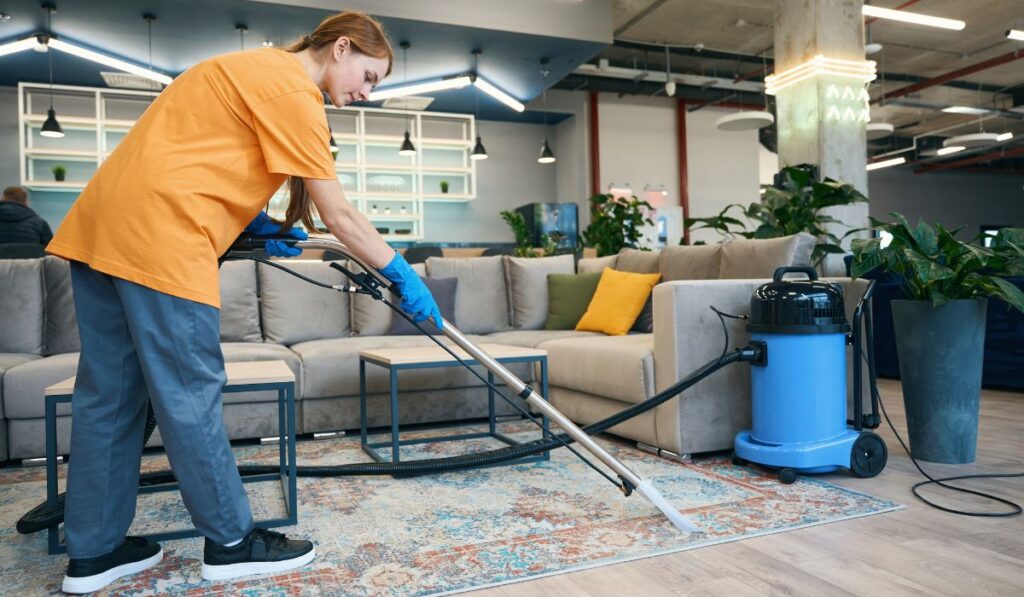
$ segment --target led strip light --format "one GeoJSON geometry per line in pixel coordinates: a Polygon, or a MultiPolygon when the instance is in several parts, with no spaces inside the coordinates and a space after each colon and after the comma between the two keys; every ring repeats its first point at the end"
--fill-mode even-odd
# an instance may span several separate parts
{"type": "Polygon", "coordinates": [[[822,75],[847,78],[866,83],[876,79],[876,65],[875,61],[859,60],[845,60],[816,55],[815,57],[797,66],[778,74],[769,75],[765,80],[767,94],[774,95],[781,90],[816,76],[822,75]]]}

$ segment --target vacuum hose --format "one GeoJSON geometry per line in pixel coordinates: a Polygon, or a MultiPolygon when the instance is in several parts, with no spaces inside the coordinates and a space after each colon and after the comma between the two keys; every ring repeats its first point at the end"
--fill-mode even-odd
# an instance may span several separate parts
{"type": "MultiPolygon", "coordinates": [[[[619,486],[627,496],[635,488],[651,500],[683,530],[697,530],[673,509],[666,507],[656,490],[648,483],[644,492],[643,480],[630,471],[594,442],[590,437],[654,408],[682,392],[718,370],[732,363],[756,361],[761,357],[762,348],[754,347],[739,349],[708,362],[665,390],[646,400],[605,419],[581,428],[577,427],[521,381],[476,347],[448,322],[444,322],[443,333],[501,378],[522,398],[565,429],[567,433],[552,434],[548,438],[473,454],[395,463],[362,463],[322,466],[296,466],[297,476],[322,477],[369,475],[413,476],[462,470],[512,461],[560,447],[566,447],[607,478],[612,479],[573,449],[570,444],[579,442],[618,473],[623,485],[619,486]]],[[[19,533],[27,534],[58,525],[63,521],[65,496],[62,492],[54,505],[42,503],[22,517],[15,526],[19,533]]],[[[360,289],[328,286],[334,290],[363,292],[383,301],[380,287],[385,280],[372,268],[367,266],[354,256],[348,255],[367,273],[355,274],[336,264],[331,264],[360,285],[360,289]]],[[[170,483],[176,480],[172,470],[140,474],[140,486],[148,486],[170,483]]],[[[272,474],[280,471],[275,465],[238,465],[240,476],[272,474]]],[[[240,237],[228,252],[250,253],[260,245],[251,235],[240,237]]],[[[157,424],[151,406],[147,418],[144,442],[148,441],[157,424]]],[[[316,285],[325,285],[271,262],[255,259],[286,271],[316,285]]],[[[385,300],[385,304],[404,316],[400,309],[385,300]]],[[[527,417],[536,421],[528,412],[515,405],[527,417]]],[[[317,241],[298,244],[315,246],[317,241]]],[[[295,239],[285,238],[285,242],[295,243],[295,239]]]]}
{"type": "MultiPolygon", "coordinates": [[[[299,477],[326,477],[380,475],[413,476],[457,471],[507,462],[550,450],[575,441],[565,433],[558,439],[539,440],[474,454],[394,463],[360,463],[320,466],[296,466],[296,472],[299,477]]],[[[755,347],[734,350],[721,357],[708,362],[668,388],[646,400],[607,418],[580,428],[589,435],[595,435],[652,409],[672,398],[719,370],[733,363],[754,361],[758,358],[759,349],[755,347]]],[[[29,534],[63,523],[65,493],[60,493],[57,504],[52,506],[42,503],[19,519],[16,526],[18,533],[29,534]]],[[[140,474],[140,485],[145,486],[169,483],[176,480],[172,471],[165,470],[140,474]]],[[[242,465],[237,466],[241,476],[270,474],[280,472],[277,465],[242,465]]],[[[144,438],[147,442],[155,427],[155,419],[150,406],[144,438]]]]}

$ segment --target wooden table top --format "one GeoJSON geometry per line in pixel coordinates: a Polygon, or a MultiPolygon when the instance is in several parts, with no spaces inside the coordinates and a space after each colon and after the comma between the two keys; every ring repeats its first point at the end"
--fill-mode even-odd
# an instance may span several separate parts
{"type": "MultiPolygon", "coordinates": [[[[227,386],[247,385],[251,384],[291,382],[295,382],[295,375],[284,361],[280,360],[237,362],[224,364],[228,379],[227,386]]],[[[76,377],[71,377],[48,387],[44,391],[44,396],[59,395],[70,395],[73,391],[76,377]]]]}
{"type": "MultiPolygon", "coordinates": [[[[458,362],[440,347],[432,345],[428,346],[370,349],[360,351],[360,357],[364,359],[387,365],[432,364],[449,362],[454,364],[458,362]]],[[[481,344],[477,347],[495,359],[534,357],[538,358],[547,356],[547,351],[542,349],[493,344],[481,344]]],[[[460,348],[453,345],[449,347],[461,358],[467,360],[473,359],[470,355],[460,348]]]]}

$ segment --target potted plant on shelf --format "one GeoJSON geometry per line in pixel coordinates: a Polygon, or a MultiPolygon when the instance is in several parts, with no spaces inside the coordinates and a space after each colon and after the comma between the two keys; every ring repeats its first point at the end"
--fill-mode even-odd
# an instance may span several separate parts
{"type": "Polygon", "coordinates": [[[442,194],[447,194],[449,190],[449,182],[445,180],[441,180],[439,183],[440,189],[442,194]]]}
{"type": "Polygon", "coordinates": [[[66,169],[64,166],[57,164],[59,165],[54,165],[51,169],[54,175],[55,181],[64,181],[66,174],[66,169]]]}
{"type": "MultiPolygon", "coordinates": [[[[841,239],[826,229],[826,224],[844,224],[839,220],[821,212],[826,208],[868,201],[866,197],[850,185],[826,178],[822,181],[815,181],[808,169],[800,167],[786,167],[781,172],[781,187],[765,186],[762,199],[745,207],[739,204],[729,204],[718,215],[704,218],[687,218],[683,224],[692,231],[704,228],[713,229],[728,237],[738,236],[760,239],[780,237],[805,232],[812,234],[819,240],[811,254],[812,265],[818,267],[828,254],[845,254],[841,246],[841,239]],[[726,214],[735,208],[739,208],[744,216],[759,225],[753,230],[748,230],[742,221],[726,214]]],[[[845,236],[861,230],[848,231],[845,236]]]]}
{"type": "Polygon", "coordinates": [[[851,274],[856,278],[878,268],[897,275],[907,299],[892,301],[893,320],[911,451],[915,458],[939,463],[969,463],[975,460],[987,303],[990,297],[999,299],[1024,313],[1024,292],[1003,277],[1024,275],[1024,229],[1004,229],[994,238],[991,248],[970,242],[962,242],[954,237],[958,230],[948,231],[940,225],[933,227],[923,222],[912,228],[901,214],[893,213],[896,222],[887,223],[872,219],[873,227],[892,236],[890,242],[877,238],[852,240],[853,259],[851,274]]]}
{"type": "Polygon", "coordinates": [[[584,246],[596,248],[598,257],[617,254],[622,248],[637,248],[644,225],[653,225],[653,221],[647,216],[653,209],[652,205],[634,196],[630,198],[617,198],[611,194],[597,194],[590,197],[591,222],[581,236],[584,246]]]}

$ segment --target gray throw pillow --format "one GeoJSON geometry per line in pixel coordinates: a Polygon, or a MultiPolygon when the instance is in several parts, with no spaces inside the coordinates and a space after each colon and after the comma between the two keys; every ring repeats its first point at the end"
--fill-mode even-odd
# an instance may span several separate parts
{"type": "MultiPolygon", "coordinates": [[[[458,283],[458,278],[421,278],[437,303],[443,318],[458,327],[455,316],[455,300],[458,283]]],[[[419,335],[422,333],[403,317],[397,314],[392,314],[389,335],[419,335]]],[[[436,335],[441,333],[430,319],[419,324],[430,333],[436,335]]]]}
{"type": "MultiPolygon", "coordinates": [[[[659,273],[660,251],[645,251],[629,248],[625,248],[620,251],[615,269],[632,273],[659,273]]],[[[630,330],[634,332],[653,333],[653,293],[646,301],[644,306],[630,330]]]]}

